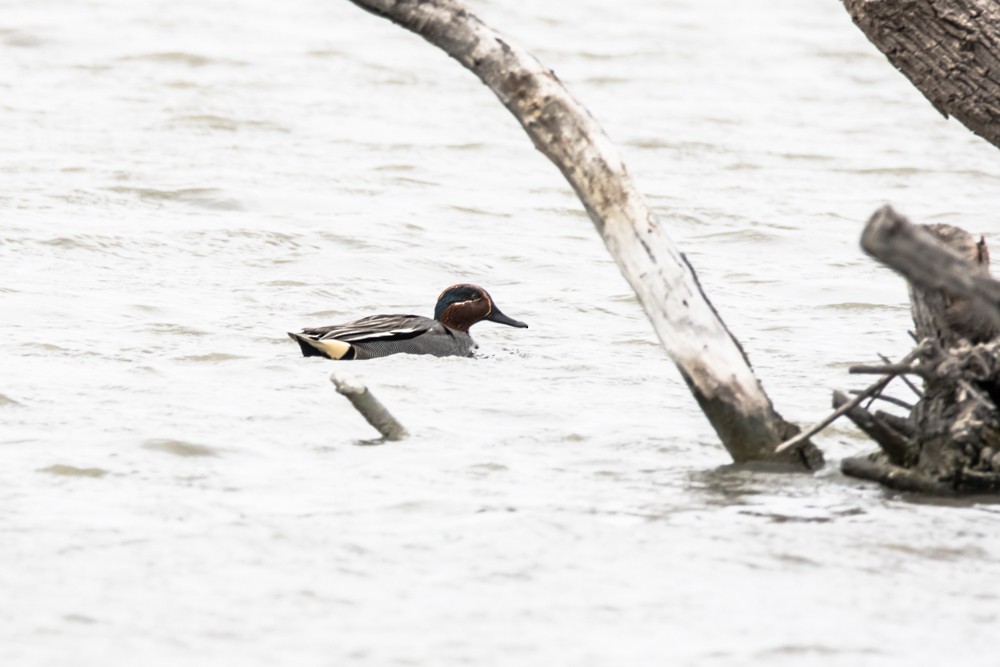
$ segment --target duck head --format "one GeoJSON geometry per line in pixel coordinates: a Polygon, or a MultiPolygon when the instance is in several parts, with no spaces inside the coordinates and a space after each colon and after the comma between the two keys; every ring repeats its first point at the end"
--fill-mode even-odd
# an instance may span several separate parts
{"type": "Polygon", "coordinates": [[[489,294],[483,288],[469,284],[458,284],[445,289],[438,298],[433,318],[451,329],[467,333],[471,326],[483,320],[487,320],[514,327],[527,328],[527,324],[508,317],[497,308],[489,294]]]}

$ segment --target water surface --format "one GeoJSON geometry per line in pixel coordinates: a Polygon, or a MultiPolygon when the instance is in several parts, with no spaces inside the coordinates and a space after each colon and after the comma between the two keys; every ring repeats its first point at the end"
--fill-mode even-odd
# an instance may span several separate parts
{"type": "MultiPolygon", "coordinates": [[[[0,661],[8,665],[395,665],[880,665],[954,661],[991,666],[997,628],[998,510],[991,504],[919,502],[840,476],[836,461],[871,448],[851,427],[838,423],[817,440],[833,464],[816,476],[784,476],[733,467],[660,347],[634,298],[569,189],[484,86],[419,39],[345,2],[12,0],[0,25],[0,448],[4,462],[0,476],[0,661]],[[301,358],[284,331],[382,312],[430,313],[439,290],[461,280],[485,285],[505,312],[532,325],[527,331],[482,324],[473,330],[483,354],[475,360],[397,356],[352,366],[415,435],[392,446],[362,447],[374,434],[329,384],[330,362],[301,358]]],[[[908,351],[906,287],[857,249],[862,223],[887,200],[918,222],[950,222],[997,237],[997,150],[941,116],[868,44],[838,3],[817,0],[522,3],[496,0],[471,3],[486,20],[521,42],[557,72],[621,147],[631,172],[685,253],[785,417],[805,424],[826,413],[831,389],[860,386],[846,366],[908,351]]]]}

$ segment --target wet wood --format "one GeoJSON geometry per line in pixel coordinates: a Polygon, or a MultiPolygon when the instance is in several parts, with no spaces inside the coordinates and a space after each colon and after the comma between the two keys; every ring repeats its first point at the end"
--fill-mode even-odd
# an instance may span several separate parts
{"type": "Polygon", "coordinates": [[[1000,3],[994,0],[842,0],[853,20],[869,39],[945,117],[952,116],[995,146],[1000,147],[1000,19],[1000,3]]]}
{"type": "MultiPolygon", "coordinates": [[[[881,453],[861,459],[849,459],[841,465],[845,473],[877,481],[894,489],[927,493],[995,493],[1000,490],[1000,312],[1000,284],[989,276],[989,252],[984,240],[956,227],[945,225],[915,226],[887,206],[872,215],[862,239],[864,249],[899,272],[910,282],[911,307],[920,344],[909,362],[853,370],[917,374],[925,383],[919,399],[906,417],[872,414],[858,407],[847,415],[880,446],[881,453]]],[[[847,397],[835,394],[835,402],[845,403],[847,397]]]]}
{"type": "Polygon", "coordinates": [[[877,482],[889,488],[899,491],[941,496],[952,496],[958,494],[950,485],[935,481],[918,471],[910,470],[888,462],[884,454],[879,453],[861,457],[851,457],[844,460],[841,466],[843,472],[850,476],[877,482]]]}
{"type": "Polygon", "coordinates": [[[796,448],[807,442],[809,438],[817,434],[865,400],[873,396],[884,388],[893,377],[889,376],[863,390],[858,392],[856,396],[851,400],[835,406],[835,410],[820,421],[779,444],[774,451],[779,454],[796,448]]]}
{"type": "Polygon", "coordinates": [[[991,278],[989,272],[989,253],[984,241],[949,225],[915,226],[888,206],[877,210],[867,224],[862,236],[861,246],[867,253],[903,275],[912,287],[911,298],[918,339],[939,339],[950,344],[960,337],[976,342],[993,339],[1000,331],[1000,283],[991,278]]]}
{"type": "MultiPolygon", "coordinates": [[[[488,86],[524,128],[538,150],[558,167],[582,202],[593,223],[641,303],[669,357],[673,360],[700,406],[735,462],[773,458],[776,446],[798,430],[779,415],[754,374],[744,352],[711,305],[686,260],[670,240],[665,229],[633,183],[619,152],[588,111],[568,92],[553,72],[507,37],[490,28],[455,0],[353,0],[357,5],[418,34],[453,57],[488,86]]],[[[822,454],[809,443],[784,455],[787,460],[811,468],[822,465],[822,454]]]]}
{"type": "MultiPolygon", "coordinates": [[[[846,414],[851,421],[868,436],[877,442],[888,458],[891,463],[902,466],[911,465],[917,458],[917,448],[915,443],[883,420],[857,405],[853,405],[847,409],[846,414]]],[[[833,395],[833,404],[836,409],[852,402],[843,393],[835,391],[833,395]]]]}
{"type": "Polygon", "coordinates": [[[372,426],[378,431],[385,440],[392,441],[399,440],[407,436],[408,432],[403,426],[368,389],[363,383],[354,376],[344,371],[334,371],[329,378],[339,393],[347,398],[353,406],[365,419],[372,426]]]}
{"type": "MultiPolygon", "coordinates": [[[[867,399],[872,399],[879,396],[880,394],[897,375],[891,372],[865,389],[856,392],[852,399],[839,402],[835,400],[834,411],[817,423],[782,443],[776,448],[776,452],[780,453],[800,446],[808,438],[819,433],[835,421],[859,405],[867,399]]],[[[911,367],[907,364],[919,355],[919,347],[904,358],[898,366],[905,368],[911,367]]]]}

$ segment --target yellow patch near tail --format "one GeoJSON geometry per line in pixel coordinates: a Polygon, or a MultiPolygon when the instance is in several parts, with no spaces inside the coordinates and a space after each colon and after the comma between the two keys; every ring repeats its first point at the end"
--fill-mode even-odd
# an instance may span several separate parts
{"type": "Polygon", "coordinates": [[[306,335],[292,332],[288,332],[289,337],[296,341],[299,345],[304,357],[320,356],[336,360],[343,358],[350,351],[352,346],[348,343],[338,340],[333,339],[323,340],[316,340],[306,335]]]}
{"type": "Polygon", "coordinates": [[[309,343],[314,347],[324,353],[332,359],[341,359],[351,348],[351,344],[334,339],[328,339],[326,340],[310,340],[309,343]]]}

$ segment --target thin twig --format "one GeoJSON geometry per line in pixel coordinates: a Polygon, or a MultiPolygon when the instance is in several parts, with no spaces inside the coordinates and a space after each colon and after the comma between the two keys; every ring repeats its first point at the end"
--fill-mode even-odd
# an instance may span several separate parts
{"type": "Polygon", "coordinates": [[[856,397],[836,409],[825,418],[811,427],[779,445],[775,448],[774,453],[779,454],[802,443],[825,428],[834,421],[848,412],[870,396],[884,389],[896,375],[889,375],[881,379],[864,390],[860,391],[856,397]]]}
{"type": "MultiPolygon", "coordinates": [[[[905,375],[901,375],[900,378],[916,395],[919,399],[923,397],[923,392],[910,380],[905,375]]],[[[883,354],[879,353],[879,357],[887,364],[891,363],[890,358],[883,354]]]]}
{"type": "MultiPolygon", "coordinates": [[[[883,385],[883,388],[871,395],[867,403],[864,407],[865,410],[869,410],[874,403],[881,395],[885,388],[883,385]]],[[[888,364],[892,364],[891,360],[883,358],[883,361],[888,364]]],[[[857,391],[852,391],[851,394],[857,394],[857,391]]]]}
{"type": "MultiPolygon", "coordinates": [[[[880,391],[893,380],[896,374],[888,374],[858,394],[855,398],[835,409],[830,415],[806,430],[778,445],[774,450],[774,454],[779,454],[805,442],[811,437],[825,428],[834,421],[859,404],[868,397],[880,391]]],[[[925,352],[927,342],[922,342],[903,358],[899,365],[909,368],[908,364],[925,352]]]]}
{"type": "Polygon", "coordinates": [[[894,375],[911,374],[918,375],[922,377],[929,377],[930,374],[928,370],[906,364],[888,364],[884,365],[861,365],[851,366],[847,371],[852,374],[885,374],[894,375]]]}
{"type": "MultiPolygon", "coordinates": [[[[869,406],[877,400],[884,401],[894,405],[908,409],[912,409],[914,406],[900,399],[889,396],[885,396],[880,393],[870,397],[871,399],[869,403],[865,408],[867,410],[869,406]]],[[[851,390],[849,394],[856,395],[861,394],[860,390],[851,390]]]]}
{"type": "MultiPolygon", "coordinates": [[[[858,406],[847,412],[846,416],[861,430],[876,442],[892,463],[899,465],[905,465],[912,464],[916,457],[917,450],[912,440],[904,434],[898,432],[889,424],[858,406]]],[[[835,407],[848,401],[847,396],[838,391],[833,391],[833,403],[835,407]]]]}

